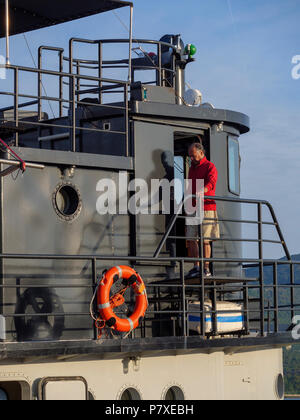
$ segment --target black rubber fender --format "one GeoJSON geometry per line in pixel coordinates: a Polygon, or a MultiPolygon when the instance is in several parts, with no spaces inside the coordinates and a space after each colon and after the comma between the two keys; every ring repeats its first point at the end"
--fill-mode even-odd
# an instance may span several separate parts
{"type": "Polygon", "coordinates": [[[14,318],[18,341],[43,341],[56,340],[60,339],[64,330],[65,320],[64,311],[63,305],[54,290],[47,288],[28,288],[18,299],[15,310],[15,314],[24,314],[25,316],[19,316],[14,318]],[[31,306],[35,314],[41,314],[40,316],[34,316],[26,315],[26,309],[31,306]],[[53,319],[53,323],[51,324],[48,316],[42,315],[46,313],[52,313],[51,318],[53,319]],[[55,316],[55,312],[60,315],[55,316]]]}

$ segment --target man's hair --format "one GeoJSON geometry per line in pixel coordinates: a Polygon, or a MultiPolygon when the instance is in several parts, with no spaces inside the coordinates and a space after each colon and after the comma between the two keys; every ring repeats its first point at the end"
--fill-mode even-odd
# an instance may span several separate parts
{"type": "Polygon", "coordinates": [[[192,148],[196,148],[198,151],[202,151],[205,155],[206,152],[204,147],[202,143],[194,142],[196,143],[191,144],[191,147],[190,145],[189,150],[194,149],[192,148]]]}

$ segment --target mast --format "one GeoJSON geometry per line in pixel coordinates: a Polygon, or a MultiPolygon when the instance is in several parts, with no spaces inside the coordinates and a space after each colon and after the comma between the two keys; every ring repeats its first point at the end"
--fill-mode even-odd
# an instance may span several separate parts
{"type": "Polygon", "coordinates": [[[6,24],[6,64],[9,65],[10,63],[10,54],[9,37],[9,27],[10,23],[9,14],[9,0],[5,0],[5,6],[6,24]]]}

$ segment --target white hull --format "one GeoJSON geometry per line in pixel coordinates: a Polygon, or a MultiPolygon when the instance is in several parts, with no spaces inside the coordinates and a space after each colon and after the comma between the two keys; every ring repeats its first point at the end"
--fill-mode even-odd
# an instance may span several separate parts
{"type": "MultiPolygon", "coordinates": [[[[117,357],[113,359],[89,359],[77,358],[38,362],[26,361],[22,364],[18,362],[9,364],[2,363],[0,367],[0,381],[26,381],[30,387],[30,399],[37,399],[38,382],[44,377],[82,377],[86,380],[90,394],[97,400],[118,400],[126,388],[134,388],[140,395],[142,400],[164,400],[168,389],[173,386],[179,387],[183,392],[186,400],[242,400],[258,400],[263,399],[272,400],[279,399],[276,390],[276,382],[278,375],[283,373],[282,349],[276,348],[270,348],[261,350],[246,349],[232,354],[226,354],[222,351],[212,352],[195,352],[186,354],[156,353],[143,354],[141,358],[133,359],[117,357]]],[[[51,391],[51,399],[78,399],[78,395],[69,393],[67,384],[64,388],[54,386],[51,391]]]]}

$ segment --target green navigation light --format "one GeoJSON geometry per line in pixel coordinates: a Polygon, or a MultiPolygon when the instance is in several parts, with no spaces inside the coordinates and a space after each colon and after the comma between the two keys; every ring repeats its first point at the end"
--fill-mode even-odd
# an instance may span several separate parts
{"type": "Polygon", "coordinates": [[[187,44],[185,48],[185,53],[191,57],[195,55],[197,51],[197,49],[195,45],[193,44],[187,44]]]}

